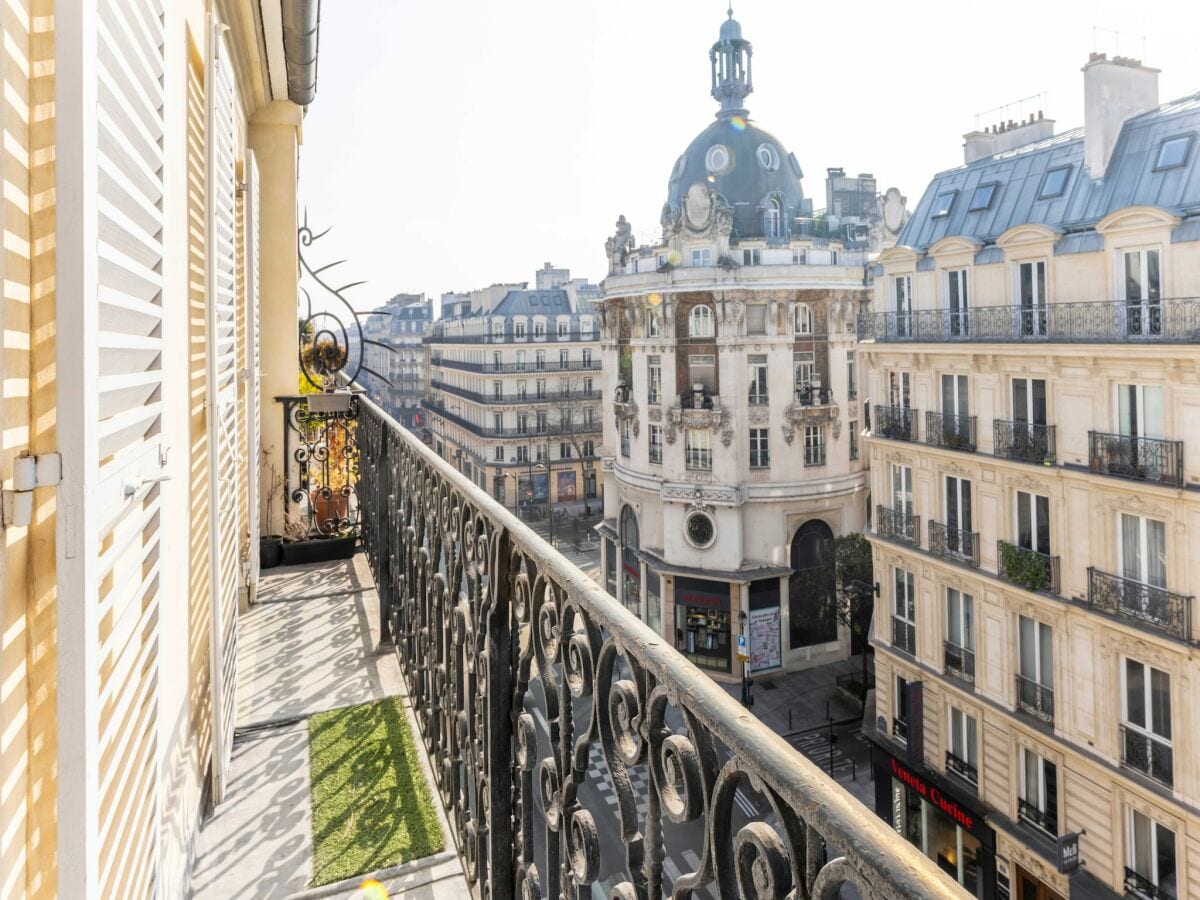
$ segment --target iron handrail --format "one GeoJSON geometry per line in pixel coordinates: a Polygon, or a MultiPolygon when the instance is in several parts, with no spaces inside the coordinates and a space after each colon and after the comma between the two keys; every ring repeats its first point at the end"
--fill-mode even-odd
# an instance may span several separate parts
{"type": "Polygon", "coordinates": [[[1140,772],[1168,787],[1173,787],[1173,746],[1160,737],[1140,729],[1121,724],[1119,730],[1121,757],[1122,765],[1140,772]]]}
{"type": "Polygon", "coordinates": [[[1043,591],[1057,595],[1060,589],[1060,557],[1047,554],[1002,540],[997,540],[997,575],[1010,583],[1017,584],[1031,591],[1043,591]]]}
{"type": "Polygon", "coordinates": [[[1192,640],[1192,597],[1171,592],[1163,588],[1104,572],[1094,567],[1088,567],[1088,605],[1107,613],[1140,622],[1185,641],[1192,640]]]}
{"type": "Polygon", "coordinates": [[[973,453],[976,449],[976,416],[970,415],[944,414],[926,411],[926,444],[973,453]]]}
{"type": "Polygon", "coordinates": [[[972,784],[978,784],[978,772],[977,767],[962,759],[947,749],[945,757],[945,767],[947,771],[955,774],[972,784]]]}
{"type": "Polygon", "coordinates": [[[1016,677],[1017,689],[1017,709],[1050,723],[1054,722],[1054,689],[1017,673],[1016,677]]]}
{"type": "Polygon", "coordinates": [[[426,398],[420,402],[423,408],[471,432],[484,437],[524,438],[553,437],[568,435],[594,435],[602,433],[602,421],[596,416],[591,423],[584,422],[563,424],[547,422],[543,428],[538,429],[536,420],[524,429],[517,427],[509,427],[495,428],[472,422],[447,410],[443,407],[426,398]]]}
{"type": "Polygon", "coordinates": [[[451,384],[439,379],[431,379],[429,385],[431,389],[444,391],[466,399],[489,405],[519,405],[529,403],[540,403],[582,400],[602,400],[601,389],[562,391],[527,392],[523,395],[511,393],[507,393],[497,396],[493,393],[474,391],[451,384]]]}
{"type": "Polygon", "coordinates": [[[895,440],[908,441],[913,442],[917,441],[918,419],[918,412],[910,407],[898,406],[876,406],[871,410],[874,418],[873,435],[895,440]]]}
{"type": "Polygon", "coordinates": [[[882,537],[919,545],[919,518],[914,515],[891,509],[877,504],[876,527],[876,532],[882,537]]]}
{"type": "Polygon", "coordinates": [[[527,330],[523,336],[518,336],[510,330],[503,334],[482,334],[460,335],[438,332],[436,326],[434,332],[426,337],[424,342],[430,344],[485,344],[506,345],[510,344],[525,345],[532,344],[536,345],[562,343],[576,343],[591,342],[600,343],[600,330],[588,332],[575,330],[562,335],[549,330],[540,337],[527,330]]]}
{"type": "Polygon", "coordinates": [[[941,557],[966,563],[977,568],[980,562],[980,537],[978,533],[949,527],[948,525],[928,520],[928,540],[930,552],[941,557]]]}
{"type": "Polygon", "coordinates": [[[975,679],[975,655],[974,651],[960,646],[948,640],[944,644],[944,665],[947,672],[956,676],[967,682],[974,683],[975,679]]]}
{"type": "Polygon", "coordinates": [[[601,370],[601,362],[598,358],[585,362],[581,360],[569,361],[564,365],[557,361],[547,360],[539,365],[536,360],[528,360],[522,363],[505,363],[473,362],[439,357],[431,360],[431,366],[437,366],[475,372],[507,374],[535,374],[540,373],[597,371],[601,370]]]}
{"type": "Polygon", "coordinates": [[[1177,487],[1183,487],[1183,442],[1135,435],[1116,434],[1089,431],[1089,468],[1093,472],[1177,487]]]}
{"type": "Polygon", "coordinates": [[[993,420],[993,452],[994,456],[1039,464],[1052,465],[1056,459],[1056,426],[1006,420],[993,420]]]}

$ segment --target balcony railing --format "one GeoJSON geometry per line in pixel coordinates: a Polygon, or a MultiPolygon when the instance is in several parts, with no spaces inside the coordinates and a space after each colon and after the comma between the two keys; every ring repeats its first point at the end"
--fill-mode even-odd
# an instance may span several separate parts
{"type": "Polygon", "coordinates": [[[969,896],[931,862],[685,659],[678,651],[520,521],[377,408],[365,402],[359,427],[360,483],[366,552],[380,598],[381,642],[394,644],[451,833],[476,896],[481,898],[587,896],[599,879],[603,840],[608,895],[653,898],[688,889],[727,896],[836,896],[850,884],[864,897],[965,899],[969,896]],[[665,848],[686,839],[701,857],[691,869],[673,877],[664,868],[665,848]],[[597,750],[603,756],[614,807],[581,761],[597,750]],[[754,810],[747,825],[734,825],[734,797],[754,810]]]}
{"type": "Polygon", "coordinates": [[[968,415],[954,415],[926,412],[926,444],[967,452],[974,452],[976,448],[976,417],[968,415]]]}
{"type": "Polygon", "coordinates": [[[1018,798],[1018,817],[1022,820],[1036,826],[1048,834],[1057,836],[1057,812],[1053,810],[1044,810],[1024,799],[1018,798]]]}
{"type": "Polygon", "coordinates": [[[514,393],[505,393],[499,394],[475,391],[451,384],[439,379],[432,379],[429,385],[431,389],[442,391],[480,403],[491,405],[519,405],[529,403],[539,403],[573,401],[599,401],[602,397],[600,389],[587,390],[543,391],[540,395],[535,391],[528,391],[524,394],[514,393]]]}
{"type": "Polygon", "coordinates": [[[1089,432],[1089,468],[1093,472],[1177,487],[1183,487],[1183,442],[1129,435],[1089,432]]]}
{"type": "Polygon", "coordinates": [[[426,410],[475,434],[484,437],[511,438],[554,437],[567,435],[600,434],[602,430],[602,423],[598,416],[589,423],[585,421],[562,423],[547,423],[540,429],[536,420],[530,422],[524,429],[519,426],[498,428],[472,422],[429,400],[422,400],[421,404],[426,410]]]}
{"type": "Polygon", "coordinates": [[[905,313],[885,312],[860,315],[858,319],[858,339],[882,342],[1067,343],[1200,343],[1200,298],[1175,298],[1152,303],[1127,303],[1123,301],[1099,301],[1050,304],[1035,308],[1013,305],[978,307],[966,311],[920,310],[905,313]]]}
{"type": "Polygon", "coordinates": [[[600,342],[600,331],[569,331],[562,335],[554,331],[548,331],[540,335],[527,331],[522,335],[516,335],[511,329],[505,333],[497,334],[479,334],[461,335],[439,330],[435,325],[433,332],[425,341],[430,344],[546,344],[569,342],[600,342]]]}
{"type": "Polygon", "coordinates": [[[1000,539],[997,543],[997,573],[1001,578],[1032,591],[1043,591],[1053,594],[1059,594],[1060,558],[1015,545],[1000,539]]]}
{"type": "Polygon", "coordinates": [[[944,664],[946,672],[970,683],[975,683],[975,652],[957,645],[950,641],[944,641],[944,664]]]}
{"type": "Polygon", "coordinates": [[[977,767],[955,755],[952,751],[946,751],[945,763],[945,767],[947,771],[955,774],[972,784],[978,784],[978,776],[977,767]]]}
{"type": "Polygon", "coordinates": [[[814,387],[808,383],[798,386],[794,390],[794,401],[795,405],[806,407],[829,405],[833,403],[833,396],[832,389],[823,387],[814,387]]]}
{"type": "Polygon", "coordinates": [[[915,627],[912,623],[893,615],[892,620],[892,643],[895,648],[902,650],[912,656],[916,657],[916,638],[915,627]]]}
{"type": "Polygon", "coordinates": [[[465,371],[502,374],[575,371],[598,371],[602,368],[599,358],[588,361],[576,360],[561,364],[556,360],[546,360],[539,364],[536,360],[527,360],[521,363],[472,362],[452,359],[439,356],[431,359],[431,365],[457,369],[465,371]]]}
{"type": "Polygon", "coordinates": [[[895,440],[908,441],[917,441],[917,430],[918,412],[908,407],[882,406],[876,406],[871,410],[874,420],[873,433],[877,436],[895,440]]]}
{"type": "Polygon", "coordinates": [[[1147,900],[1174,900],[1178,896],[1174,891],[1168,892],[1161,889],[1151,880],[1140,874],[1126,865],[1124,869],[1124,888],[1126,895],[1147,900]]]}
{"type": "Polygon", "coordinates": [[[908,723],[904,720],[895,716],[892,721],[892,732],[894,736],[903,740],[907,740],[908,736],[908,723]]]}
{"type": "Polygon", "coordinates": [[[930,520],[928,524],[928,539],[930,552],[941,557],[965,563],[974,567],[979,567],[979,553],[980,539],[978,533],[952,528],[946,525],[930,520]]]}
{"type": "Polygon", "coordinates": [[[1121,762],[1123,766],[1136,770],[1169,787],[1173,786],[1173,748],[1169,743],[1158,737],[1139,730],[1120,725],[1121,762]]]}
{"type": "Polygon", "coordinates": [[[910,514],[877,505],[876,530],[881,537],[913,544],[914,546],[919,544],[919,518],[910,514]]]}
{"type": "Polygon", "coordinates": [[[1163,631],[1184,641],[1192,640],[1192,597],[1173,593],[1162,588],[1103,572],[1093,567],[1088,568],[1088,601],[1090,606],[1108,613],[1137,621],[1163,631]]]}
{"type": "Polygon", "coordinates": [[[1044,425],[1004,420],[994,420],[993,450],[994,456],[1039,464],[1053,464],[1056,459],[1056,427],[1052,425],[1044,425]]]}
{"type": "Polygon", "coordinates": [[[1016,678],[1017,692],[1017,708],[1021,711],[1048,722],[1054,722],[1054,693],[1052,689],[1035,681],[1018,674],[1016,678]]]}

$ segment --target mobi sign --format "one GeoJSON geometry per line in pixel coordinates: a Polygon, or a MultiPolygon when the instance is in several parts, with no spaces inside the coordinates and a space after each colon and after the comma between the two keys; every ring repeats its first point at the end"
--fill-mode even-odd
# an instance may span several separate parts
{"type": "Polygon", "coordinates": [[[905,767],[897,759],[891,758],[891,769],[893,777],[912,789],[922,798],[966,830],[974,832],[982,823],[978,823],[976,814],[966,809],[937,786],[929,783],[905,767]]]}

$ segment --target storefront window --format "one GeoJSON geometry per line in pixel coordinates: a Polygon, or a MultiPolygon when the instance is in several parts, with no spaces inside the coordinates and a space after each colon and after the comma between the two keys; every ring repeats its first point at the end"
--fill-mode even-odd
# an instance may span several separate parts
{"type": "Polygon", "coordinates": [[[612,596],[616,597],[616,546],[612,540],[605,538],[604,543],[605,573],[605,590],[612,596]]]}
{"type": "Polygon", "coordinates": [[[896,831],[917,848],[966,889],[972,896],[981,897],[980,858],[981,842],[900,781],[893,778],[892,787],[896,831]]]}
{"type": "Polygon", "coordinates": [[[726,583],[679,577],[675,583],[675,616],[677,648],[691,660],[702,667],[730,672],[731,649],[730,644],[730,585],[726,583]]]}
{"type": "Polygon", "coordinates": [[[647,567],[646,574],[646,623],[657,633],[662,633],[661,590],[661,584],[659,575],[647,567]]]}
{"type": "Polygon", "coordinates": [[[641,565],[638,553],[640,542],[639,531],[636,517],[630,506],[622,507],[620,524],[621,556],[621,598],[623,605],[637,616],[641,617],[641,565]]]}

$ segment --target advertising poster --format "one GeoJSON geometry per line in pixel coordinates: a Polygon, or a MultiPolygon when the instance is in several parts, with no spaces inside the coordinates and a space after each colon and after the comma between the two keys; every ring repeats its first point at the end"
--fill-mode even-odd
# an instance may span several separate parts
{"type": "Polygon", "coordinates": [[[782,665],[781,652],[781,620],[779,606],[761,609],[751,610],[749,616],[750,670],[755,671],[776,668],[782,665]]]}

